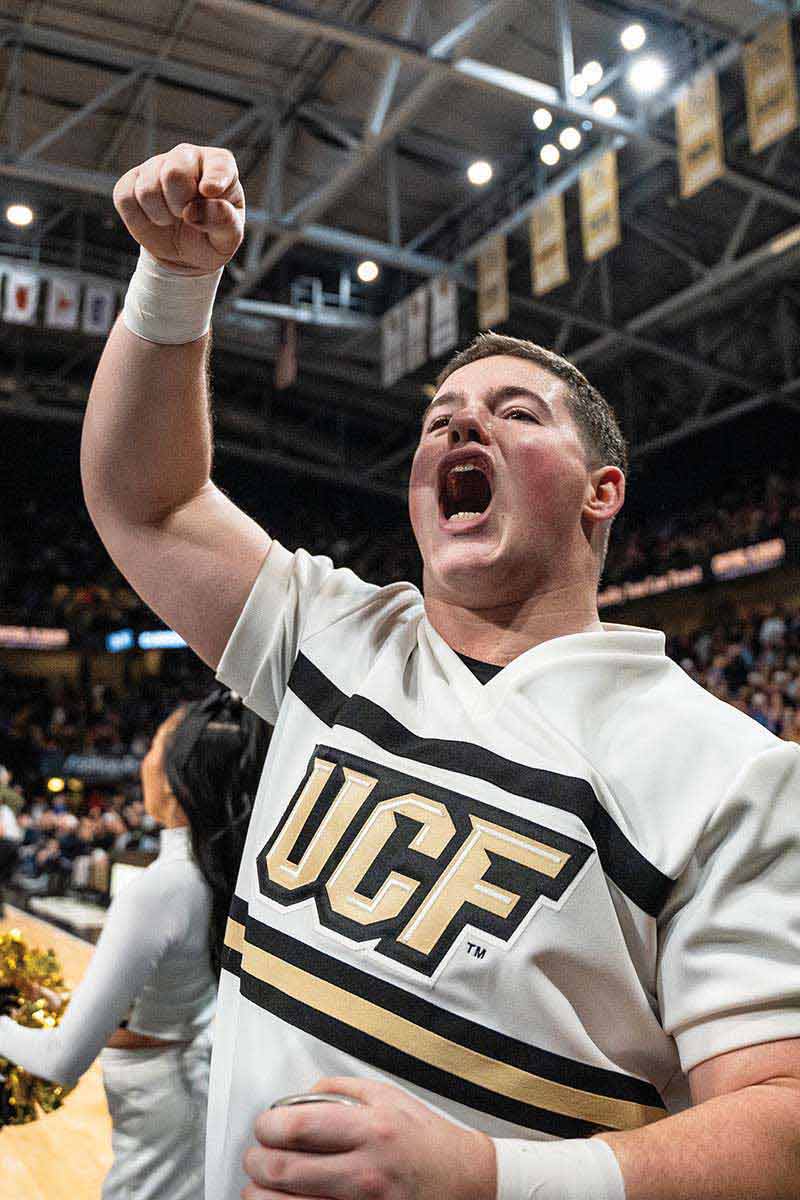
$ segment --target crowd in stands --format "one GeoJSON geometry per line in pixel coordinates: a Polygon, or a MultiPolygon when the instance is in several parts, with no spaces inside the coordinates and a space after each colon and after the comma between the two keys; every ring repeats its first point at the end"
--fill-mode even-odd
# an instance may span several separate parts
{"type": "Polygon", "coordinates": [[[764,478],[737,477],[721,496],[703,503],[692,503],[685,512],[670,504],[667,515],[643,521],[622,512],[614,527],[604,573],[604,585],[616,584],[702,563],[717,553],[800,531],[800,476],[787,465],[786,470],[773,470],[764,478]]]}
{"type": "MultiPolygon", "coordinates": [[[[109,558],[82,505],[54,505],[39,498],[22,501],[20,511],[0,513],[0,623],[68,628],[73,642],[101,649],[107,632],[126,627],[137,631],[158,627],[162,624],[135,594],[109,558]]],[[[741,474],[721,495],[704,503],[692,503],[685,512],[675,505],[665,505],[665,515],[653,514],[646,520],[624,509],[614,528],[604,574],[604,586],[702,562],[718,552],[788,534],[800,540],[800,478],[789,464],[759,479],[741,474]]],[[[301,545],[312,553],[327,553],[337,565],[348,565],[367,580],[384,583],[405,579],[420,583],[420,560],[406,520],[377,532],[368,517],[341,509],[335,514],[318,505],[312,526],[296,509],[251,513],[291,550],[301,545]]]]}

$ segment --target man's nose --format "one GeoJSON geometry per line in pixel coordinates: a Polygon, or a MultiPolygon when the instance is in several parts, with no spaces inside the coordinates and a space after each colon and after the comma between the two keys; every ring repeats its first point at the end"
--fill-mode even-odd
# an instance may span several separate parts
{"type": "Polygon", "coordinates": [[[488,432],[485,424],[479,414],[473,410],[463,410],[451,415],[448,425],[448,438],[450,446],[455,446],[465,442],[473,441],[482,444],[487,444],[489,440],[488,432]]]}

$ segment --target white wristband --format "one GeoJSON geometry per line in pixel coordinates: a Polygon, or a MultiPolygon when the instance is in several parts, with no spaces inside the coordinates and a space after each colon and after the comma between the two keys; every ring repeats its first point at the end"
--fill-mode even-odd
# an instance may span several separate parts
{"type": "Polygon", "coordinates": [[[129,330],[143,339],[160,344],[180,344],[194,341],[205,335],[210,327],[212,310],[216,293],[224,268],[205,275],[189,275],[176,268],[168,268],[158,262],[142,245],[138,262],[127,291],[123,311],[123,321],[129,330]]]}
{"type": "Polygon", "coordinates": [[[625,1200],[625,1185],[616,1157],[608,1144],[598,1139],[572,1139],[556,1142],[542,1142],[494,1138],[497,1164],[497,1200],[625,1200]]]}

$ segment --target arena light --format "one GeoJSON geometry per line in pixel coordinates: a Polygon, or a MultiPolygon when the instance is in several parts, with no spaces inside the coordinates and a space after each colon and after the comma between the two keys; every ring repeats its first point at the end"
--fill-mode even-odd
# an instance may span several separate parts
{"type": "Polygon", "coordinates": [[[24,204],[12,204],[7,207],[6,212],[6,219],[12,224],[19,227],[24,227],[30,225],[33,220],[34,216],[33,210],[28,206],[24,204]]]}
{"type": "Polygon", "coordinates": [[[560,152],[557,146],[550,142],[541,148],[540,155],[542,162],[549,166],[553,166],[557,164],[560,158],[560,152]]]}
{"type": "Polygon", "coordinates": [[[547,108],[539,108],[534,111],[532,118],[534,125],[541,131],[547,130],[551,125],[553,121],[552,113],[547,108]]]}
{"type": "Polygon", "coordinates": [[[600,62],[593,60],[584,65],[581,73],[588,86],[592,87],[599,83],[603,77],[604,71],[600,62]]]}
{"type": "Polygon", "coordinates": [[[576,128],[568,126],[562,130],[559,136],[559,140],[563,148],[569,151],[575,150],[580,144],[582,140],[581,134],[576,128]]]}
{"type": "Polygon", "coordinates": [[[467,171],[467,176],[470,183],[474,186],[485,186],[491,179],[493,175],[493,169],[490,163],[484,160],[477,160],[471,163],[467,171]]]}
{"type": "Polygon", "coordinates": [[[358,264],[356,272],[358,279],[364,283],[372,283],[379,277],[379,265],[372,260],[364,260],[358,264]]]}
{"type": "Polygon", "coordinates": [[[649,55],[635,61],[628,72],[627,79],[630,86],[640,95],[653,95],[663,87],[667,80],[668,74],[665,62],[659,56],[649,55]]]}
{"type": "Polygon", "coordinates": [[[134,633],[132,629],[128,628],[114,631],[106,635],[106,650],[111,653],[116,653],[129,650],[133,648],[135,643],[134,633]]]}
{"type": "Polygon", "coordinates": [[[642,47],[646,40],[646,32],[644,28],[641,24],[635,23],[626,27],[622,32],[620,36],[620,41],[624,49],[630,52],[634,52],[642,47]]]}
{"type": "Polygon", "coordinates": [[[609,96],[603,96],[596,99],[593,103],[593,110],[602,118],[613,118],[617,113],[617,105],[613,98],[609,96]]]}
{"type": "Polygon", "coordinates": [[[589,85],[587,80],[583,74],[574,75],[570,82],[570,90],[573,95],[578,98],[584,96],[588,89],[589,85]]]}
{"type": "Polygon", "coordinates": [[[187,644],[183,638],[172,630],[164,629],[165,630],[142,631],[138,637],[138,645],[141,650],[185,648],[187,644]]]}
{"type": "Polygon", "coordinates": [[[65,779],[55,776],[48,779],[47,784],[47,790],[53,794],[57,794],[63,792],[65,785],[65,779]]]}

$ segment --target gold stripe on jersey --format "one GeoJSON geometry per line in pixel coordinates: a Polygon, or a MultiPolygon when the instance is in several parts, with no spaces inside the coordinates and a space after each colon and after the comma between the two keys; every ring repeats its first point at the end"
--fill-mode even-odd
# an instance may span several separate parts
{"type": "Polygon", "coordinates": [[[663,1109],[577,1089],[536,1075],[454,1042],[431,1030],[348,991],[248,942],[243,925],[229,918],[225,944],[242,955],[242,971],[320,1013],[453,1076],[512,1100],[610,1129],[623,1130],[637,1128],[661,1119],[667,1114],[663,1109]]]}

